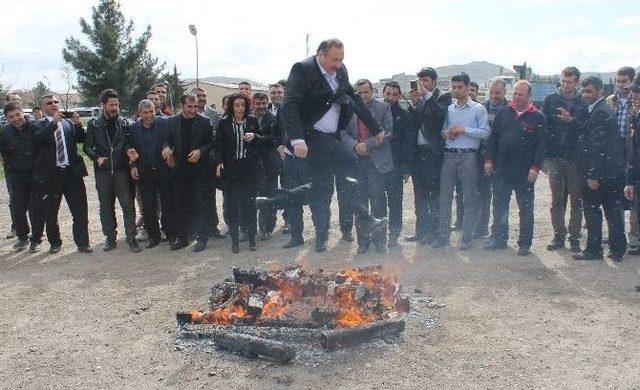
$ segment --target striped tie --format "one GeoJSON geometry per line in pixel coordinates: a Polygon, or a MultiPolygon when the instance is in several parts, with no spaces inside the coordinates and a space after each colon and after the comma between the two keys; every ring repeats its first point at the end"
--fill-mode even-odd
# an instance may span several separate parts
{"type": "Polygon", "coordinates": [[[62,130],[60,125],[57,130],[55,132],[55,136],[57,152],[57,160],[60,164],[64,164],[65,160],[64,145],[64,141],[62,137],[62,130]]]}

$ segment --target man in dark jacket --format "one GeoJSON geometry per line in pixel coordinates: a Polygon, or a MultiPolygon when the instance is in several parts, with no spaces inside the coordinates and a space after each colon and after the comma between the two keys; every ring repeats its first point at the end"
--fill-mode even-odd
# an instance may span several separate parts
{"type": "MultiPolygon", "coordinates": [[[[16,250],[24,250],[29,243],[29,236],[30,228],[27,218],[27,211],[32,220],[34,200],[32,188],[32,177],[34,162],[34,153],[33,134],[35,130],[33,123],[26,120],[20,104],[16,102],[10,102],[5,105],[3,112],[8,124],[0,130],[0,152],[5,170],[10,175],[7,175],[8,183],[12,189],[12,206],[11,211],[18,239],[17,243],[12,247],[16,250]]],[[[38,250],[39,242],[32,236],[31,247],[32,253],[38,250]]]]}
{"type": "Polygon", "coordinates": [[[134,157],[129,165],[130,173],[133,180],[139,183],[142,200],[142,215],[149,238],[146,248],[152,248],[158,245],[161,239],[160,227],[158,221],[158,212],[157,201],[159,195],[163,229],[168,237],[175,237],[175,217],[172,203],[169,168],[164,161],[161,152],[166,143],[167,135],[167,119],[155,115],[156,110],[152,100],[144,99],[138,105],[138,112],[140,119],[130,127],[127,148],[127,154],[134,152],[134,157]]]}
{"type": "MultiPolygon", "coordinates": [[[[301,188],[302,192],[311,192],[313,196],[300,196],[299,203],[303,198],[311,199],[312,216],[316,230],[316,252],[325,252],[328,238],[330,218],[330,206],[335,176],[346,177],[354,177],[354,170],[355,157],[352,151],[340,141],[340,130],[345,128],[354,111],[363,121],[378,143],[382,143],[384,133],[349,82],[347,70],[343,65],[344,51],[343,43],[336,39],[329,39],[321,42],[315,55],[293,65],[287,83],[281,118],[282,131],[289,137],[295,155],[300,158],[306,158],[308,152],[308,166],[312,180],[310,187],[301,188]]],[[[371,217],[368,212],[359,206],[354,185],[348,185],[347,193],[348,203],[363,220],[368,220],[364,229],[370,233],[383,229],[386,225],[386,219],[380,220],[371,217]]],[[[267,202],[258,199],[260,208],[271,207],[285,199],[273,199],[267,202]]],[[[292,193],[284,197],[293,198],[292,193]]]]}
{"type": "Polygon", "coordinates": [[[78,154],[77,143],[84,142],[86,135],[77,112],[71,121],[63,118],[58,105],[60,101],[53,95],[45,95],[42,99],[42,106],[46,117],[37,124],[38,130],[33,134],[36,147],[36,156],[33,176],[36,195],[39,200],[39,204],[36,209],[41,210],[32,222],[32,234],[38,242],[41,238],[46,223],[47,237],[51,246],[49,253],[58,253],[61,249],[60,233],[57,218],[61,200],[64,196],[73,218],[73,236],[79,252],[84,253],[91,253],[93,249],[89,246],[88,225],[88,210],[85,184],[83,179],[87,174],[87,170],[83,160],[78,154]]]}
{"type": "Polygon", "coordinates": [[[404,180],[408,179],[411,172],[412,164],[412,154],[407,151],[412,150],[415,136],[415,125],[412,114],[407,110],[400,106],[399,101],[402,96],[400,85],[394,81],[386,83],[383,89],[383,95],[386,102],[391,105],[391,110],[393,121],[393,133],[390,140],[394,169],[386,174],[385,179],[385,188],[387,196],[388,209],[389,213],[389,231],[388,246],[391,248],[398,246],[398,239],[403,227],[403,194],[404,180]]]}
{"type": "Polygon", "coordinates": [[[412,102],[414,106],[412,112],[415,121],[412,148],[404,152],[413,154],[412,179],[414,190],[414,210],[416,217],[416,223],[415,234],[406,238],[407,241],[421,241],[425,243],[430,243],[436,238],[439,224],[439,212],[440,178],[444,149],[444,141],[441,134],[442,127],[448,107],[453,101],[450,92],[442,93],[437,87],[437,73],[433,68],[425,67],[418,72],[417,90],[416,94],[412,94],[412,102]]]}
{"type": "Polygon", "coordinates": [[[173,210],[176,216],[176,236],[170,244],[172,250],[177,250],[188,246],[190,237],[195,235],[197,242],[193,249],[194,253],[206,250],[211,214],[208,210],[212,201],[213,191],[213,171],[208,157],[213,145],[212,129],[209,120],[205,117],[197,114],[197,97],[191,93],[181,96],[181,113],[168,119],[167,141],[162,152],[163,157],[171,169],[171,181],[173,201],[173,210]]]}
{"type": "Polygon", "coordinates": [[[546,97],[542,109],[547,119],[548,125],[547,158],[544,169],[548,175],[552,198],[550,213],[554,232],[554,238],[547,248],[552,251],[565,247],[565,236],[569,233],[569,244],[572,252],[579,252],[582,220],[582,197],[583,181],[578,171],[576,160],[575,137],[579,128],[583,125],[587,115],[587,104],[581,97],[577,89],[580,79],[580,73],[578,69],[572,66],[564,69],[561,73],[561,88],[556,92],[546,97]],[[570,207],[570,213],[568,229],[565,224],[565,214],[568,199],[570,207]]]}
{"type": "MultiPolygon", "coordinates": [[[[258,119],[260,126],[259,134],[262,138],[258,148],[260,159],[264,168],[265,174],[258,184],[258,196],[267,197],[273,197],[278,187],[278,179],[280,172],[281,162],[272,133],[275,120],[275,116],[272,112],[268,110],[268,97],[265,93],[257,92],[253,94],[252,104],[254,116],[258,119]]],[[[258,221],[259,233],[261,240],[268,240],[270,239],[276,224],[276,209],[263,210],[259,211],[258,221]]]]}
{"type": "Polygon", "coordinates": [[[588,234],[587,245],[583,252],[573,256],[578,260],[593,260],[602,259],[602,208],[604,211],[609,229],[609,257],[615,261],[621,261],[627,246],[624,230],[623,213],[623,190],[625,182],[625,159],[624,140],[620,135],[618,124],[615,115],[604,99],[603,94],[603,83],[598,77],[592,76],[582,81],[582,96],[587,103],[589,113],[584,126],[577,138],[578,167],[584,181],[583,196],[584,211],[588,234]]]}
{"type": "Polygon", "coordinates": [[[493,221],[490,240],[485,244],[484,249],[501,249],[507,247],[509,205],[512,191],[515,191],[520,217],[520,224],[518,244],[518,255],[528,255],[532,244],[534,221],[534,186],[545,157],[547,137],[546,121],[544,116],[531,101],[531,86],[526,80],[520,80],[514,86],[512,101],[507,108],[502,110],[495,116],[491,135],[488,141],[484,167],[486,176],[495,172],[493,179],[493,221]]]}
{"type": "Polygon", "coordinates": [[[118,199],[123,215],[126,239],[131,251],[136,252],[142,251],[136,240],[135,212],[128,170],[128,162],[125,149],[128,139],[128,126],[127,121],[119,116],[119,98],[117,92],[112,89],[105,89],[100,96],[102,115],[88,124],[86,141],[83,148],[86,155],[94,162],[95,182],[100,208],[100,217],[103,234],[107,237],[103,250],[110,251],[116,247],[117,223],[115,212],[115,200],[118,199]]]}

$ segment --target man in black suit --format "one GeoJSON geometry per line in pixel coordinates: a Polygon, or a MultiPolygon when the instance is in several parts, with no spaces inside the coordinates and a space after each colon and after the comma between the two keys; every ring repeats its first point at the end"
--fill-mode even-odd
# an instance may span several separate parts
{"type": "MultiPolygon", "coordinates": [[[[595,260],[602,259],[602,208],[604,211],[609,229],[609,257],[615,261],[621,261],[626,251],[627,243],[624,231],[623,210],[623,193],[625,182],[625,162],[624,140],[620,135],[615,114],[607,104],[603,96],[603,83],[598,77],[590,76],[582,82],[582,97],[587,102],[589,111],[585,125],[577,136],[577,144],[578,168],[584,179],[583,207],[588,233],[587,245],[583,252],[573,256],[578,260],[595,260]]],[[[559,114],[565,116],[571,115],[566,111],[559,114]]]]}
{"type": "Polygon", "coordinates": [[[197,114],[197,97],[193,94],[186,94],[181,97],[181,113],[168,119],[167,140],[162,152],[164,159],[171,168],[171,182],[173,201],[173,211],[176,216],[176,238],[171,241],[171,250],[177,250],[189,245],[189,237],[195,235],[197,242],[193,249],[194,253],[202,251],[206,248],[212,215],[209,211],[214,189],[213,169],[210,164],[208,156],[213,146],[213,134],[210,122],[206,117],[197,114]]]}
{"type": "Polygon", "coordinates": [[[416,219],[415,234],[406,238],[407,241],[421,241],[425,243],[430,243],[436,238],[439,222],[439,209],[440,177],[444,151],[444,142],[441,131],[448,107],[452,101],[450,92],[442,93],[437,86],[438,75],[432,67],[424,67],[418,72],[417,89],[411,95],[413,106],[412,111],[415,122],[415,132],[412,138],[414,147],[408,152],[413,154],[412,179],[414,190],[414,204],[416,219]]]}
{"type": "MultiPolygon", "coordinates": [[[[347,70],[342,63],[344,56],[343,43],[337,39],[328,39],[320,43],[316,55],[294,64],[290,72],[285,93],[281,119],[282,132],[288,136],[296,157],[307,158],[311,179],[311,185],[300,189],[299,194],[295,189],[283,197],[290,199],[295,198],[301,203],[305,197],[310,200],[312,215],[316,231],[316,252],[326,251],[330,218],[330,206],[335,176],[354,178],[355,154],[340,139],[340,131],[346,127],[354,111],[366,125],[378,144],[383,142],[384,132],[349,82],[347,70]]],[[[382,220],[372,219],[367,210],[359,206],[356,197],[355,185],[350,184],[347,189],[347,197],[352,208],[365,222],[362,227],[370,233],[386,227],[386,218],[382,220]]],[[[258,201],[260,207],[272,207],[277,198],[266,202],[258,201]]]]}
{"type": "Polygon", "coordinates": [[[172,203],[169,168],[162,157],[162,151],[167,139],[167,118],[156,116],[155,104],[147,98],[138,103],[138,114],[141,119],[130,127],[127,149],[127,153],[133,156],[129,165],[130,174],[133,180],[139,184],[142,198],[142,215],[149,238],[146,248],[152,248],[158,245],[161,239],[160,227],[158,221],[158,212],[157,201],[159,195],[163,229],[168,237],[175,237],[175,217],[172,203]]]}
{"type": "Polygon", "coordinates": [[[73,220],[73,236],[79,252],[91,254],[92,250],[89,245],[88,228],[88,218],[86,190],[83,178],[88,175],[84,160],[78,155],[77,143],[84,142],[86,135],[77,112],[70,120],[63,118],[58,106],[59,102],[55,96],[49,94],[42,98],[42,105],[45,117],[38,125],[38,129],[34,134],[36,153],[34,172],[34,182],[36,195],[40,201],[36,208],[38,212],[32,224],[32,235],[40,241],[46,223],[47,237],[51,247],[49,253],[59,253],[62,243],[57,218],[61,200],[63,195],[71,212],[73,220]]]}
{"type": "Polygon", "coordinates": [[[136,253],[141,251],[136,238],[136,227],[134,203],[131,184],[128,172],[128,160],[125,154],[125,149],[128,139],[129,127],[127,121],[119,116],[119,98],[117,92],[112,89],[105,89],[100,96],[102,113],[100,117],[89,122],[83,149],[86,155],[94,162],[95,182],[100,208],[100,220],[106,240],[103,251],[111,251],[116,247],[117,223],[115,212],[115,201],[117,197],[121,208],[124,221],[126,240],[131,250],[136,253]]]}
{"type": "MultiPolygon", "coordinates": [[[[268,97],[265,93],[259,92],[255,92],[252,101],[253,115],[258,119],[260,126],[259,134],[263,139],[259,145],[258,150],[265,174],[258,184],[258,196],[267,197],[273,197],[278,187],[278,179],[281,167],[281,162],[273,136],[273,128],[275,121],[275,115],[268,110],[268,97]]],[[[268,240],[270,239],[276,224],[276,209],[264,209],[259,211],[258,221],[259,231],[261,240],[268,240]]]]}

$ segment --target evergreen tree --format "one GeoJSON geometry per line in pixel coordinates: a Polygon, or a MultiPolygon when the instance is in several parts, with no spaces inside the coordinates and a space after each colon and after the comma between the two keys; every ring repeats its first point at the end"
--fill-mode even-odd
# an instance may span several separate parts
{"type": "Polygon", "coordinates": [[[136,108],[137,103],[141,100],[146,98],[146,94],[151,88],[155,84],[160,81],[160,76],[165,67],[165,63],[158,65],[159,59],[151,56],[150,52],[145,52],[140,62],[139,70],[137,74],[136,86],[132,96],[132,102],[134,105],[132,109],[136,108]]]}
{"type": "Polygon", "coordinates": [[[137,75],[151,35],[151,27],[148,26],[143,34],[134,40],[131,35],[134,25],[132,21],[126,21],[120,9],[119,3],[114,0],[99,0],[97,7],[92,7],[92,16],[91,25],[83,18],[79,19],[82,32],[86,36],[93,47],[87,47],[74,37],[68,37],[65,41],[65,46],[62,51],[64,60],[72,66],[77,72],[78,88],[86,103],[94,105],[99,104],[99,95],[104,89],[113,88],[119,93],[122,107],[131,108],[133,104],[133,94],[136,87],[137,75]]]}
{"type": "Polygon", "coordinates": [[[33,87],[31,91],[33,95],[33,105],[36,106],[40,106],[43,95],[44,96],[51,93],[49,89],[42,81],[38,81],[35,87],[33,87]]]}
{"type": "Polygon", "coordinates": [[[167,93],[167,104],[170,105],[174,112],[177,112],[180,106],[180,98],[185,92],[184,88],[175,64],[172,73],[167,72],[163,75],[162,79],[168,84],[167,93]]]}

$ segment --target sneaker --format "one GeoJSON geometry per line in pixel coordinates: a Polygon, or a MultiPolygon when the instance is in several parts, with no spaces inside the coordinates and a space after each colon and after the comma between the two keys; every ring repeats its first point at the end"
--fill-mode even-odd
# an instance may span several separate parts
{"type": "Polygon", "coordinates": [[[16,251],[21,251],[27,248],[29,244],[29,239],[27,238],[19,238],[17,242],[13,245],[13,249],[16,251]]]}
{"type": "Polygon", "coordinates": [[[30,246],[29,247],[29,252],[31,253],[35,253],[39,251],[40,249],[40,243],[36,242],[31,242],[30,246]]]}

